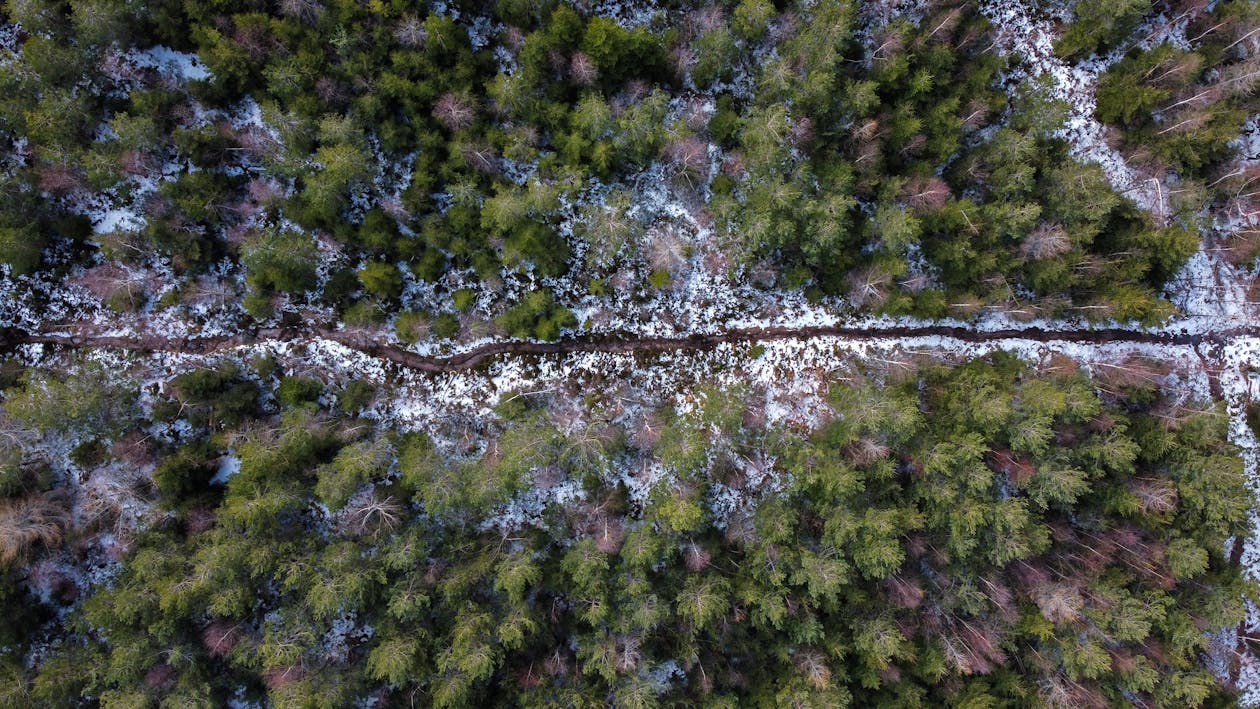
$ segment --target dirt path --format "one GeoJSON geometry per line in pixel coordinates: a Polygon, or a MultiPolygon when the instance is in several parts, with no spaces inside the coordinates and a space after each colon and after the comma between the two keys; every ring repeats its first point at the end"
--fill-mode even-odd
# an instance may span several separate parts
{"type": "Polygon", "coordinates": [[[834,326],[734,329],[721,333],[671,337],[643,337],[581,336],[553,342],[506,340],[487,343],[455,354],[435,356],[418,354],[399,346],[381,342],[373,333],[320,327],[263,328],[232,335],[191,339],[170,338],[159,335],[115,335],[87,332],[71,335],[63,329],[53,333],[11,329],[0,331],[0,353],[24,344],[40,344],[72,348],[108,348],[147,352],[167,352],[189,354],[210,354],[256,343],[330,340],[361,352],[420,372],[439,373],[472,369],[496,357],[508,355],[540,355],[596,352],[649,354],[671,351],[703,351],[728,343],[829,338],[853,341],[876,341],[896,339],[938,337],[973,343],[998,342],[1012,340],[1098,344],[1123,342],[1176,345],[1224,344],[1239,337],[1260,337],[1260,327],[1248,327],[1206,334],[1151,332],[1118,328],[1088,329],[1047,329],[1038,327],[981,331],[956,326],[913,326],[863,327],[834,326]]]}

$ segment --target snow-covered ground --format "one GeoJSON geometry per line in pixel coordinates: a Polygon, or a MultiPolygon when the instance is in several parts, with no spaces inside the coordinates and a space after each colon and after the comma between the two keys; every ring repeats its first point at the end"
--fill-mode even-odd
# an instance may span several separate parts
{"type": "Polygon", "coordinates": [[[128,57],[136,66],[156,69],[165,75],[182,82],[207,80],[212,74],[196,55],[177,51],[161,45],[156,45],[146,50],[130,52],[128,57]]]}
{"type": "MultiPolygon", "coordinates": [[[[1215,372],[1231,418],[1230,438],[1240,448],[1250,481],[1260,493],[1260,444],[1244,419],[1247,405],[1260,394],[1260,339],[1240,336],[1216,348],[1114,342],[1095,344],[1008,339],[978,344],[947,337],[853,339],[814,337],[716,346],[712,350],[644,355],[604,353],[502,358],[479,370],[429,375],[405,370],[329,340],[254,343],[212,355],[127,355],[101,350],[91,356],[124,370],[138,371],[153,386],[179,373],[225,357],[245,363],[258,354],[273,354],[288,372],[316,370],[383,385],[369,415],[384,424],[427,431],[439,445],[454,449],[460,422],[494,419],[493,407],[504,398],[534,393],[603,392],[608,416],[633,425],[659,406],[694,407],[700,384],[750,387],[768,423],[810,430],[830,417],[826,396],[828,382],[854,374],[857,363],[896,366],[926,357],[965,358],[1005,349],[1044,366],[1055,356],[1066,356],[1087,368],[1106,369],[1138,354],[1172,366],[1164,387],[1199,401],[1213,398],[1209,370],[1215,372]]],[[[1063,331],[1090,327],[1083,321],[1025,319],[991,308],[969,321],[934,321],[850,316],[843,299],[808,300],[802,292],[764,289],[731,276],[707,216],[689,191],[673,188],[663,166],[655,163],[621,185],[591,190],[592,204],[618,186],[634,195],[627,215],[643,227],[635,237],[635,249],[659,249],[663,260],[677,259],[677,276],[665,288],[618,287],[614,273],[612,295],[595,297],[575,278],[548,279],[504,272],[500,294],[519,295],[544,285],[577,313],[581,333],[681,337],[746,329],[844,325],[875,330],[903,325],[948,325],[988,331],[1033,327],[1063,331]]],[[[1160,220],[1168,219],[1167,176],[1139,174],[1107,140],[1107,129],[1093,117],[1098,76],[1121,57],[1115,53],[1070,65],[1053,55],[1054,21],[1016,0],[987,0],[980,6],[997,28],[997,49],[1025,57],[1006,79],[1014,83],[1048,75],[1053,96],[1070,104],[1070,119],[1061,132],[1076,159],[1101,165],[1113,187],[1160,220]]],[[[216,275],[228,288],[176,307],[143,306],[135,313],[116,313],[86,286],[12,275],[0,266],[0,326],[73,335],[86,324],[97,334],[142,337],[147,334],[193,339],[240,332],[247,322],[237,302],[242,285],[227,263],[216,275]]],[[[1259,322],[1255,305],[1247,300],[1249,275],[1225,261],[1217,249],[1201,248],[1168,286],[1168,296],[1181,312],[1157,332],[1226,333],[1259,322]]],[[[507,530],[536,521],[545,505],[581,496],[580,485],[566,481],[528,491],[486,524],[507,530]]],[[[157,187],[153,180],[136,184],[125,203],[88,205],[96,234],[141,228],[140,199],[157,187]]],[[[194,58],[160,46],[125,57],[136,67],[155,69],[178,83],[206,79],[208,70],[194,58]]],[[[441,285],[409,283],[403,302],[418,310],[451,311],[448,292],[475,284],[470,274],[453,274],[441,285]]],[[[1185,21],[1160,15],[1135,32],[1140,44],[1184,43],[1185,21]]],[[[626,26],[650,25],[660,12],[654,3],[594,3],[626,26]]],[[[669,472],[661,469],[618,470],[635,500],[643,501],[654,486],[672,483],[669,472]]],[[[1260,705],[1260,659],[1247,655],[1241,662],[1245,705],[1260,705]]],[[[222,117],[238,128],[249,125],[279,140],[254,102],[222,117]]],[[[883,23],[899,15],[916,22],[922,4],[889,2],[865,8],[883,23]]],[[[1253,117],[1238,142],[1248,161],[1260,160],[1260,128],[1253,117]]],[[[170,264],[135,265],[139,280],[171,284],[170,264]]],[[[1256,227],[1251,216],[1213,215],[1217,233],[1256,227]]],[[[1260,578],[1260,546],[1253,542],[1244,550],[1244,563],[1260,578]]],[[[20,353],[32,363],[62,357],[31,345],[20,353]]],[[[490,294],[480,290],[470,319],[489,316],[490,294]]],[[[714,511],[720,519],[735,512],[737,501],[721,495],[714,511]]],[[[332,312],[293,306],[307,321],[330,319],[332,312]]],[[[425,354],[452,350],[452,345],[428,342],[414,348],[425,354]]],[[[640,264],[624,283],[643,284],[647,264],[640,264]]],[[[230,476],[239,460],[224,458],[218,477],[230,476]]],[[[485,334],[461,342],[460,349],[491,341],[485,334]]],[[[523,186],[528,181],[530,166],[513,166],[523,186]]],[[[775,480],[764,479],[758,488],[771,491],[775,480]]],[[[1260,610],[1252,608],[1252,621],[1260,626],[1260,610]]],[[[712,164],[701,194],[718,168],[712,164]]],[[[572,219],[559,229],[572,235],[572,219]]],[[[383,175],[378,189],[392,189],[383,175]]]]}
{"type": "MultiPolygon", "coordinates": [[[[719,345],[710,350],[661,352],[657,354],[588,352],[559,356],[503,357],[480,369],[431,374],[405,369],[329,340],[251,343],[212,355],[180,355],[168,353],[125,356],[117,352],[94,350],[92,355],[118,370],[147,371],[154,384],[223,358],[245,365],[260,355],[273,355],[287,373],[322,372],[332,381],[364,380],[389,393],[378,396],[368,415],[381,423],[425,431],[441,446],[453,450],[463,432],[452,428],[450,423],[494,420],[494,407],[507,397],[541,395],[561,401],[568,392],[606,392],[601,404],[613,418],[633,429],[639,418],[664,405],[686,411],[692,408],[706,385],[721,390],[747,386],[766,424],[811,431],[832,416],[826,400],[829,383],[856,375],[859,365],[891,368],[910,367],[923,358],[959,361],[1000,350],[1012,352],[1033,364],[1050,365],[1053,357],[1066,357],[1088,368],[1116,366],[1138,355],[1159,360],[1173,371],[1162,384],[1166,390],[1198,400],[1210,400],[1210,386],[1200,353],[1194,347],[1124,342],[1089,344],[1064,341],[1042,342],[1013,338],[978,344],[944,336],[865,339],[821,337],[719,345]]],[[[28,362],[49,364],[59,357],[38,346],[22,348],[28,362]]],[[[629,482],[633,497],[646,496],[643,480],[629,482]]],[[[232,471],[233,459],[225,460],[219,474],[226,478],[232,471]]],[[[521,501],[518,509],[536,509],[537,502],[521,501]]],[[[555,494],[574,494],[573,490],[560,485],[555,494]]]]}
{"type": "MultiPolygon", "coordinates": [[[[1246,473],[1252,489],[1260,497],[1260,442],[1246,420],[1248,404],[1260,401],[1260,339],[1249,337],[1238,339],[1222,348],[1220,355],[1221,372],[1220,383],[1230,417],[1230,440],[1240,449],[1246,473]]],[[[1260,706],[1260,659],[1250,652],[1246,652],[1239,658],[1240,668],[1238,683],[1243,693],[1240,702],[1243,706],[1260,706]]],[[[1243,548],[1242,563],[1254,578],[1260,578],[1260,546],[1256,543],[1260,536],[1260,515],[1253,515],[1252,535],[1243,548]]],[[[1249,603],[1246,632],[1254,635],[1254,628],[1260,628],[1260,609],[1249,603]]],[[[1226,651],[1234,651],[1235,638],[1229,637],[1226,651]]]]}
{"type": "Polygon", "coordinates": [[[1157,216],[1166,217],[1170,211],[1159,177],[1140,176],[1127,165],[1122,155],[1106,142],[1106,127],[1095,119],[1097,77],[1120,57],[1091,58],[1079,65],[1070,65],[1055,55],[1053,45],[1056,35],[1050,18],[1037,16],[1027,4],[1018,0],[989,0],[981,4],[982,12],[994,23],[997,49],[1004,54],[1019,54],[1025,59],[1009,79],[1017,82],[1046,75],[1054,79],[1049,85],[1051,97],[1067,102],[1070,113],[1067,123],[1059,133],[1068,142],[1073,156],[1086,162],[1096,163],[1102,168],[1115,189],[1157,216]]]}

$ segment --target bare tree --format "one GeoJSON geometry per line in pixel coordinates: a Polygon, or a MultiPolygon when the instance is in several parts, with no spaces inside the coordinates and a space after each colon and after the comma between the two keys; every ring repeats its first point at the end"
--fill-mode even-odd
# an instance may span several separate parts
{"type": "Polygon", "coordinates": [[[58,163],[44,165],[39,170],[39,189],[54,195],[60,195],[83,187],[83,179],[79,171],[69,165],[58,163]]]}
{"type": "Polygon", "coordinates": [[[1065,229],[1060,224],[1043,223],[1027,234],[1020,245],[1020,255],[1024,260],[1033,261],[1055,258],[1071,251],[1072,243],[1065,229]]]}
{"type": "Polygon", "coordinates": [[[708,150],[708,143],[694,136],[689,136],[672,142],[665,150],[665,156],[672,166],[676,175],[687,182],[689,186],[696,187],[696,181],[702,178],[707,173],[709,165],[708,150]]]}
{"type": "Polygon", "coordinates": [[[399,43],[408,48],[419,48],[424,46],[427,40],[427,31],[424,26],[424,21],[415,15],[408,15],[400,19],[394,30],[394,35],[399,43]]]}
{"type": "Polygon", "coordinates": [[[867,466],[888,456],[890,450],[888,446],[870,437],[863,437],[845,447],[843,452],[846,458],[853,464],[860,467],[867,466]]]}
{"type": "Polygon", "coordinates": [[[900,192],[900,198],[911,208],[917,210],[927,210],[936,209],[944,205],[952,194],[948,184],[938,177],[929,177],[915,176],[906,181],[900,192]]]}
{"type": "Polygon", "coordinates": [[[403,506],[393,495],[380,498],[372,491],[367,491],[351,498],[340,514],[340,528],[350,535],[360,536],[392,533],[402,524],[403,506]]]}
{"type": "Polygon", "coordinates": [[[849,288],[849,298],[854,307],[861,308],[869,306],[877,308],[887,300],[892,279],[886,272],[875,266],[870,266],[854,272],[847,277],[849,288]]]}
{"type": "Polygon", "coordinates": [[[149,293],[159,287],[153,274],[110,261],[90,269],[77,279],[79,283],[99,298],[108,301],[114,306],[138,307],[147,300],[149,293]]]}
{"type": "Polygon", "coordinates": [[[1113,394],[1119,393],[1120,389],[1128,387],[1137,387],[1158,386],[1171,370],[1167,364],[1141,355],[1132,355],[1118,363],[1097,362],[1092,365],[1095,380],[1103,390],[1113,394]]]}
{"type": "Polygon", "coordinates": [[[627,673],[634,672],[641,662],[641,640],[638,635],[629,634],[616,636],[615,643],[615,667],[619,673],[627,673]]]}
{"type": "Polygon", "coordinates": [[[469,144],[462,147],[461,153],[465,161],[476,171],[489,175],[498,175],[500,171],[499,166],[499,156],[493,147],[483,144],[469,144]]]}
{"type": "Polygon", "coordinates": [[[884,583],[890,602],[897,607],[908,609],[917,608],[923,601],[925,594],[922,584],[917,580],[899,574],[891,577],[884,583]]]}
{"type": "Polygon", "coordinates": [[[685,567],[690,571],[695,572],[699,572],[705,569],[709,564],[711,560],[711,554],[702,547],[694,543],[689,543],[684,546],[682,554],[685,567]]]}
{"type": "Polygon", "coordinates": [[[1031,598],[1046,619],[1056,624],[1074,622],[1079,619],[1084,602],[1079,589],[1076,585],[1068,583],[1046,583],[1032,590],[1031,598]]]}
{"type": "Polygon", "coordinates": [[[809,648],[796,651],[792,658],[793,663],[810,685],[820,690],[825,689],[830,686],[832,673],[826,662],[826,655],[819,649],[809,648]]]}
{"type": "Polygon", "coordinates": [[[323,10],[322,5],[316,0],[281,0],[279,8],[281,14],[308,24],[315,24],[323,10]]]}
{"type": "Polygon", "coordinates": [[[1072,709],[1099,709],[1108,706],[1108,702],[1095,690],[1074,681],[1061,672],[1055,672],[1054,674],[1044,677],[1038,687],[1038,693],[1046,706],[1053,708],[1072,709]]]}
{"type": "Polygon", "coordinates": [[[543,670],[549,675],[553,677],[562,677],[568,674],[570,670],[570,663],[566,652],[558,647],[543,660],[543,670]]]}
{"type": "Polygon", "coordinates": [[[267,668],[262,674],[263,683],[270,689],[277,689],[301,680],[305,677],[305,669],[300,665],[291,665],[287,666],[267,668]]]}
{"type": "Polygon", "coordinates": [[[673,225],[656,226],[649,232],[644,254],[651,269],[675,273],[683,267],[688,261],[690,249],[689,245],[673,225]]]}
{"type": "Polygon", "coordinates": [[[434,117],[452,132],[470,127],[474,122],[476,118],[475,108],[471,100],[467,97],[452,93],[445,93],[437,100],[432,111],[434,117]]]}
{"type": "Polygon", "coordinates": [[[145,674],[143,681],[144,685],[150,690],[163,691],[170,689],[173,685],[178,676],[177,669],[166,663],[157,663],[150,667],[145,674]]]}
{"type": "Polygon", "coordinates": [[[598,78],[599,73],[597,63],[586,54],[580,51],[576,51],[570,58],[569,67],[569,73],[573,80],[580,85],[589,86],[594,84],[598,78]]]}
{"type": "Polygon", "coordinates": [[[601,515],[596,521],[594,536],[596,549],[605,554],[616,554],[620,549],[624,540],[624,530],[619,519],[611,518],[606,515],[601,515]]]}
{"type": "Polygon", "coordinates": [[[1171,481],[1163,479],[1137,478],[1129,483],[1129,487],[1140,503],[1140,509],[1145,514],[1164,514],[1176,509],[1178,502],[1178,494],[1176,488],[1171,481]]]}
{"type": "Polygon", "coordinates": [[[903,48],[903,38],[896,27],[885,27],[875,38],[875,43],[868,55],[868,64],[873,66],[882,64],[893,58],[903,48]]]}

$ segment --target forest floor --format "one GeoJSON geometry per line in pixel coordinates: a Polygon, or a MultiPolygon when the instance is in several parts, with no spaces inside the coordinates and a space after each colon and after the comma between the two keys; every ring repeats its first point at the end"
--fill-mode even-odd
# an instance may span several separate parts
{"type": "Polygon", "coordinates": [[[681,337],[613,336],[595,335],[575,337],[558,341],[500,340],[481,343],[451,355],[424,355],[394,344],[382,343],[372,332],[313,325],[257,329],[245,332],[194,339],[174,338],[158,334],[111,334],[87,324],[34,333],[18,329],[0,330],[0,349],[33,344],[85,349],[108,348],[141,352],[164,352],[178,354],[213,354],[267,342],[309,344],[321,339],[334,342],[372,357],[383,359],[408,369],[430,373],[453,372],[476,368],[497,357],[518,355],[564,355],[580,353],[650,353],[710,350],[722,344],[755,344],[772,341],[824,338],[847,341],[903,341],[936,337],[974,344],[1012,341],[1091,344],[1130,343],[1198,346],[1203,345],[1223,346],[1242,340],[1260,338],[1260,325],[1240,325],[1226,330],[1196,331],[1172,331],[1108,327],[1096,328],[1048,327],[1044,324],[998,329],[977,329],[961,325],[918,323],[912,324],[801,326],[734,328],[718,333],[700,333],[681,337]]]}
{"type": "MultiPolygon", "coordinates": [[[[77,350],[92,350],[96,358],[125,365],[159,388],[175,374],[226,359],[244,361],[261,354],[275,355],[287,372],[321,371],[331,378],[355,377],[391,387],[372,413],[376,419],[425,429],[445,419],[484,416],[501,399],[524,392],[576,390],[598,385],[614,387],[627,398],[687,400],[697,380],[746,384],[762,391],[767,419],[811,427],[832,374],[844,362],[862,361],[894,366],[920,357],[969,358],[1004,349],[1049,368],[1059,356],[1095,371],[1127,368],[1189,398],[1224,402],[1230,419],[1230,440],[1239,447],[1251,485],[1260,495],[1260,443],[1246,420],[1248,408],[1260,398],[1260,310],[1247,297],[1252,276],[1226,263],[1216,246],[1227,233],[1205,233],[1201,249],[1169,286],[1169,296],[1182,313],[1158,329],[1120,323],[1094,327],[1078,322],[1039,320],[1024,322],[997,313],[971,322],[933,322],[880,318],[846,318],[826,308],[808,308],[791,294],[770,294],[786,310],[777,316],[731,320],[719,307],[705,310],[706,317],[680,324],[681,335],[650,317],[655,304],[641,308],[642,321],[618,317],[608,332],[590,332],[554,342],[490,338],[436,353],[409,348],[380,332],[327,325],[325,313],[298,313],[294,325],[205,332],[185,337],[159,323],[127,322],[111,317],[47,317],[51,312],[81,313],[72,301],[38,310],[39,318],[6,318],[12,327],[0,330],[0,352],[13,352],[29,363],[47,364],[77,350]]],[[[1074,110],[1064,134],[1078,158],[1102,165],[1115,187],[1157,216],[1166,216],[1165,178],[1137,175],[1105,140],[1105,130],[1093,118],[1096,77],[1115,56],[1072,67],[1054,57],[1049,22],[1031,17],[1022,3],[985,2],[986,13],[1003,27],[1002,50],[1025,55],[1027,75],[1051,74],[1074,110]]],[[[1260,632],[1260,610],[1254,607],[1234,638],[1217,638],[1218,671],[1240,685],[1243,705],[1260,705],[1260,662],[1242,641],[1260,632]]],[[[1250,541],[1232,546],[1230,554],[1260,580],[1260,513],[1256,514],[1250,541]]],[[[24,298],[0,288],[0,296],[14,304],[24,298]]],[[[727,290],[728,301],[738,303],[740,294],[727,290]]],[[[707,290],[707,280],[692,290],[707,290]]]]}

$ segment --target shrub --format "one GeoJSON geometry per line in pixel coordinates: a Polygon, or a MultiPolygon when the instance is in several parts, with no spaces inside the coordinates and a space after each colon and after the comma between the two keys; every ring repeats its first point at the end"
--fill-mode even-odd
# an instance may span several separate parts
{"type": "Polygon", "coordinates": [[[457,310],[466,311],[476,302],[476,291],[470,288],[462,288],[452,292],[452,298],[454,306],[457,310]]]}
{"type": "Polygon", "coordinates": [[[37,549],[54,547],[60,543],[69,522],[69,504],[61,492],[47,492],[16,499],[0,500],[0,568],[26,558],[37,549]]]}
{"type": "Polygon", "coordinates": [[[435,336],[445,339],[452,339],[456,337],[460,330],[460,325],[458,317],[451,313],[441,313],[433,320],[432,327],[432,331],[435,336]]]}
{"type": "Polygon", "coordinates": [[[1063,34],[1055,43],[1055,51],[1059,56],[1070,59],[1107,49],[1126,36],[1151,7],[1151,0],[1082,0],[1074,6],[1074,19],[1063,34]]]}
{"type": "Polygon", "coordinates": [[[424,339],[430,331],[430,319],[426,313],[415,311],[403,311],[396,316],[394,324],[396,336],[401,340],[408,343],[413,343],[424,339]]]}
{"type": "Polygon", "coordinates": [[[186,417],[195,425],[209,425],[233,428],[257,413],[260,388],[252,381],[244,378],[235,365],[223,365],[217,368],[206,368],[180,375],[172,380],[171,387],[175,399],[179,401],[186,417]]]}
{"type": "Polygon", "coordinates": [[[553,340],[559,337],[561,329],[576,326],[577,322],[572,312],[556,304],[550,291],[535,291],[526,295],[522,301],[509,309],[497,319],[498,324],[514,337],[534,337],[541,340],[553,340]]]}
{"type": "Polygon", "coordinates": [[[323,384],[318,380],[313,378],[297,376],[286,376],[281,379],[276,395],[279,402],[286,408],[296,408],[315,403],[323,392],[323,384]]]}
{"type": "Polygon", "coordinates": [[[319,467],[316,474],[317,478],[314,490],[316,494],[330,510],[337,510],[343,507],[357,490],[371,479],[383,477],[389,470],[393,452],[378,442],[358,442],[342,448],[331,462],[319,467]]]}
{"type": "Polygon", "coordinates": [[[0,227],[0,263],[9,264],[15,274],[28,274],[37,269],[41,261],[41,254],[44,243],[44,239],[34,223],[23,227],[0,227]]]}
{"type": "Polygon", "coordinates": [[[169,503],[176,503],[188,497],[206,493],[209,489],[209,482],[217,472],[216,452],[206,442],[198,442],[179,447],[172,453],[163,458],[153,472],[153,483],[169,503]]]}
{"type": "Polygon", "coordinates": [[[318,253],[314,244],[309,237],[296,231],[277,229],[267,229],[253,232],[241,246],[241,260],[246,269],[248,281],[262,292],[279,291],[294,293],[313,289],[316,284],[316,267],[318,263],[318,253]]]}
{"type": "Polygon", "coordinates": [[[370,384],[364,381],[355,379],[345,384],[337,395],[337,407],[342,411],[348,413],[358,412],[370,404],[375,393],[375,388],[370,384]]]}
{"type": "Polygon", "coordinates": [[[19,391],[9,391],[5,404],[8,414],[18,421],[41,431],[66,433],[73,432],[106,437],[112,436],[133,421],[138,413],[135,406],[136,392],[127,384],[113,380],[102,365],[90,364],[81,366],[78,371],[62,376],[46,375],[33,370],[29,370],[19,391]]]}

